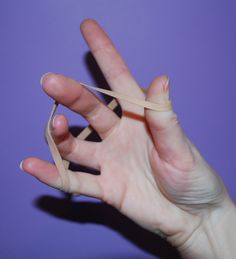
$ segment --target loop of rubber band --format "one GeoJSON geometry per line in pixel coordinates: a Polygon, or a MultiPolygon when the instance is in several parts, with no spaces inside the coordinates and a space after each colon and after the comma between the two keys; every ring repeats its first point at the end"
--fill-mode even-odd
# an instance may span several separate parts
{"type": "Polygon", "coordinates": [[[65,167],[64,166],[62,158],[59,152],[51,134],[51,126],[53,117],[58,106],[58,104],[59,103],[55,102],[50,115],[46,128],[45,132],[45,136],[52,156],[61,178],[61,190],[66,191],[64,192],[69,192],[70,185],[69,180],[68,173],[65,167]]]}
{"type": "MultiPolygon", "coordinates": [[[[65,192],[70,192],[70,181],[68,172],[69,162],[65,160],[63,160],[59,152],[51,134],[51,128],[52,120],[58,106],[58,102],[55,102],[50,115],[45,131],[45,135],[51,154],[56,166],[61,179],[61,190],[65,192]]],[[[168,99],[164,104],[159,104],[144,100],[139,100],[124,94],[108,90],[101,88],[94,87],[80,82],[80,85],[93,90],[97,91],[106,95],[108,95],[117,99],[123,100],[142,107],[152,110],[160,112],[164,112],[169,111],[172,109],[171,103],[168,99]]],[[[92,131],[91,127],[89,126],[79,134],[78,138],[82,140],[86,139],[92,131]]],[[[114,98],[108,105],[109,108],[113,110],[118,106],[118,103],[114,98]]]]}

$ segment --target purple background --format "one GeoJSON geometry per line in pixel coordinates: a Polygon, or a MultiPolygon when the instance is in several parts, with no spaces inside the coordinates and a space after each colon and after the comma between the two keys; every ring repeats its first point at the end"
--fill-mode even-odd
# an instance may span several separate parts
{"type": "MultiPolygon", "coordinates": [[[[74,203],[64,200],[63,194],[47,187],[20,171],[18,166],[21,160],[30,155],[35,155],[48,160],[51,158],[43,137],[44,126],[48,117],[52,102],[42,91],[39,82],[41,75],[49,71],[62,73],[88,83],[95,84],[85,60],[85,56],[88,50],[80,34],[79,25],[83,19],[89,17],[97,19],[109,34],[124,57],[140,85],[147,86],[154,77],[163,73],[169,74],[171,81],[172,100],[185,132],[198,147],[209,162],[221,175],[232,197],[236,200],[236,168],[235,157],[236,137],[235,109],[236,89],[235,85],[236,61],[236,6],[235,1],[198,0],[194,1],[125,0],[121,1],[97,0],[47,0],[42,1],[24,0],[0,0],[0,74],[1,96],[1,145],[0,246],[0,258],[7,258],[116,258],[134,259],[145,258],[168,258],[169,247],[134,225],[107,206],[85,197],[75,198],[74,203]]],[[[80,117],[62,110],[69,116],[72,125],[85,125],[80,117]]]]}

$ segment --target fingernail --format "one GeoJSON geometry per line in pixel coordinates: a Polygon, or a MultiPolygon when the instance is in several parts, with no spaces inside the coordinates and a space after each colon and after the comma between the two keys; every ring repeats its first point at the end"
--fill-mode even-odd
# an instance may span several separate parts
{"type": "Polygon", "coordinates": [[[52,128],[53,130],[56,126],[56,120],[58,116],[59,115],[55,115],[52,120],[52,128]]]}
{"type": "Polygon", "coordinates": [[[44,74],[43,74],[40,79],[40,85],[42,86],[43,85],[43,81],[46,75],[51,74],[52,74],[52,72],[48,72],[44,74]]]}
{"type": "Polygon", "coordinates": [[[170,80],[168,76],[166,80],[166,81],[163,86],[163,89],[165,93],[169,92],[169,86],[170,80]]]}
{"type": "Polygon", "coordinates": [[[23,159],[22,161],[21,161],[19,166],[22,171],[24,171],[23,167],[22,166],[22,165],[24,161],[23,159]]]}
{"type": "MultiPolygon", "coordinates": [[[[164,75],[161,79],[161,81],[158,81],[158,85],[156,86],[158,86],[155,91],[155,95],[157,98],[157,96],[161,99],[166,96],[167,91],[168,93],[169,85],[169,77],[165,76],[164,75]]],[[[159,78],[158,80],[160,80],[159,78]]]]}
{"type": "Polygon", "coordinates": [[[167,77],[165,83],[163,85],[163,96],[165,100],[169,100],[170,98],[170,81],[169,77],[167,77]]]}

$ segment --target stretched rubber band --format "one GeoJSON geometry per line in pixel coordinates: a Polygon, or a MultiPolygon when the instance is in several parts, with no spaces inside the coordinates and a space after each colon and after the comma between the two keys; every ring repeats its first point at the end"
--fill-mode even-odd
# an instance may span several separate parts
{"type": "MultiPolygon", "coordinates": [[[[56,166],[60,176],[61,180],[61,190],[65,192],[70,192],[70,181],[68,171],[69,161],[63,160],[60,154],[51,134],[51,126],[54,115],[58,106],[58,102],[55,102],[53,107],[46,127],[45,134],[46,139],[48,143],[51,154],[56,166]]],[[[171,103],[168,99],[164,104],[153,103],[149,101],[143,100],[139,100],[130,96],[101,88],[99,88],[82,83],[79,83],[85,87],[99,92],[117,99],[119,100],[123,100],[142,107],[159,112],[163,112],[170,111],[172,108],[171,103]]],[[[92,132],[92,128],[88,125],[77,137],[82,140],[86,139],[92,132]]],[[[114,98],[108,105],[109,108],[113,110],[118,106],[118,103],[114,98]]]]}

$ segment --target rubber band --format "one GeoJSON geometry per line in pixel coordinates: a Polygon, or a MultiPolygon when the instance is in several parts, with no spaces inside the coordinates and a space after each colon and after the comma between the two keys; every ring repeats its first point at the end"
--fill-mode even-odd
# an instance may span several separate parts
{"type": "MultiPolygon", "coordinates": [[[[65,192],[70,192],[70,181],[68,171],[69,161],[62,159],[62,158],[56,144],[55,143],[51,134],[51,130],[52,120],[58,106],[58,102],[55,102],[50,115],[45,131],[45,135],[51,154],[56,166],[61,179],[61,190],[65,192]]],[[[154,103],[149,101],[143,100],[139,100],[130,96],[101,88],[94,87],[80,82],[81,85],[85,87],[99,92],[117,99],[119,100],[123,100],[142,107],[159,112],[166,112],[172,110],[171,102],[168,100],[162,104],[154,103]]],[[[92,130],[91,126],[88,126],[79,134],[77,138],[83,140],[87,138],[91,134],[92,130]]],[[[114,99],[107,105],[112,111],[118,106],[118,102],[114,99]]]]}
{"type": "Polygon", "coordinates": [[[117,99],[123,100],[142,107],[145,108],[161,112],[169,110],[171,110],[171,103],[169,100],[162,104],[153,103],[145,100],[139,100],[130,96],[124,95],[126,94],[118,93],[110,90],[102,89],[104,88],[99,88],[82,83],[80,83],[81,85],[85,87],[99,92],[109,96],[113,97],[117,99]]]}

